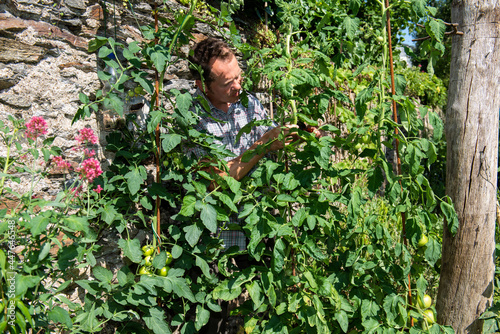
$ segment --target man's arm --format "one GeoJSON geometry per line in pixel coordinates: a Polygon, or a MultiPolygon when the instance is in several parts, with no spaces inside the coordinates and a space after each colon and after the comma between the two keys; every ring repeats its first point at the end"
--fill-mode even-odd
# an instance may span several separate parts
{"type": "MultiPolygon", "coordinates": [[[[297,126],[288,126],[286,127],[277,127],[267,132],[251,146],[250,146],[248,150],[253,150],[258,148],[258,146],[262,146],[270,143],[266,150],[260,153],[256,153],[249,161],[244,162],[243,159],[245,152],[239,156],[227,162],[229,173],[230,176],[239,181],[240,180],[251,171],[251,170],[265,154],[272,151],[276,151],[284,147],[284,142],[278,139],[281,131],[283,131],[285,137],[292,137],[286,141],[285,144],[291,141],[298,140],[296,133],[291,133],[292,129],[297,126]]],[[[226,172],[215,167],[211,166],[206,169],[210,171],[214,172],[220,176],[227,176],[226,172]]],[[[216,184],[213,181],[209,189],[212,190],[216,184]]]]}

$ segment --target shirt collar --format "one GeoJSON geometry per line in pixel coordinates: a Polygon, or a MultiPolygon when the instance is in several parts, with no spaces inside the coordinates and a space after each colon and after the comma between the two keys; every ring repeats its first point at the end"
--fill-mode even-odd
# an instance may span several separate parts
{"type": "Polygon", "coordinates": [[[202,97],[208,104],[212,113],[217,112],[217,113],[221,113],[223,115],[229,115],[233,113],[241,102],[239,101],[236,103],[232,103],[229,108],[227,113],[220,109],[216,108],[206,96],[200,89],[201,88],[197,88],[196,91],[193,95],[195,99],[198,96],[202,97]]]}

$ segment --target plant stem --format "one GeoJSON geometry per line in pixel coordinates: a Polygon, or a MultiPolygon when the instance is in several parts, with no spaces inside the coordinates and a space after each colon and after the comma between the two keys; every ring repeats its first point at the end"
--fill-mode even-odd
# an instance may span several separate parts
{"type": "Polygon", "coordinates": [[[11,142],[9,143],[7,143],[7,151],[6,155],[4,168],[3,173],[4,174],[1,179],[0,184],[0,198],[2,198],[4,187],[5,180],[9,165],[10,152],[11,148],[11,142]]]}

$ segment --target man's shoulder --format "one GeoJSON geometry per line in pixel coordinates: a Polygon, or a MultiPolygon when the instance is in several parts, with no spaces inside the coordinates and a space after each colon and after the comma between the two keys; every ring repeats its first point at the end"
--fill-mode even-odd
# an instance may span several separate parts
{"type": "Polygon", "coordinates": [[[210,112],[213,106],[212,105],[203,92],[198,88],[197,89],[192,95],[192,100],[191,109],[194,111],[200,111],[201,107],[201,111],[210,112]]]}

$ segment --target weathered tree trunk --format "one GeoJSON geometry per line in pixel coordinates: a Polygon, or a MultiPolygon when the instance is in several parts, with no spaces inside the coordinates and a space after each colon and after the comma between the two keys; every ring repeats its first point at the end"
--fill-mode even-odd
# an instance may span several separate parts
{"type": "Polygon", "coordinates": [[[500,95],[500,8],[498,0],[454,0],[452,4],[452,23],[459,23],[458,30],[465,34],[453,36],[450,81],[446,119],[447,163],[446,192],[452,198],[459,220],[459,230],[453,237],[445,225],[443,240],[443,252],[440,281],[437,301],[438,323],[451,325],[457,333],[480,333],[482,329],[482,321],[478,320],[479,315],[491,305],[493,293],[497,172],[500,95]]]}

